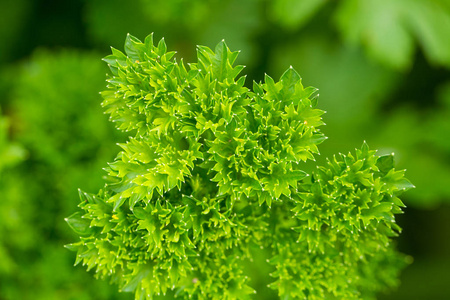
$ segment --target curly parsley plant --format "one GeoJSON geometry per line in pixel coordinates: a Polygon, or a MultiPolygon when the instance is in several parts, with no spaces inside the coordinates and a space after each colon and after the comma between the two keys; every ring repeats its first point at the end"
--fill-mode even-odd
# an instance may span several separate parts
{"type": "Polygon", "coordinates": [[[230,51],[223,40],[216,46],[215,51],[203,46],[197,48],[198,59],[196,63],[187,64],[174,58],[175,52],[169,52],[163,39],[155,47],[152,34],[143,42],[129,35],[125,43],[125,54],[115,49],[105,59],[111,70],[106,91],[102,92],[104,109],[118,129],[132,133],[127,142],[119,145],[122,150],[107,168],[108,180],[104,188],[94,195],[80,191],[80,210],[66,219],[81,240],[68,246],[77,252],[77,261],[96,271],[100,278],[109,278],[119,286],[121,291],[134,292],[136,299],[152,299],[156,296],[202,299],[261,299],[264,295],[254,295],[259,288],[252,285],[251,269],[259,268],[252,258],[265,255],[272,272],[261,274],[282,299],[368,299],[379,291],[396,284],[399,270],[407,260],[393,248],[392,239],[400,230],[394,219],[404,205],[397,195],[412,187],[402,171],[394,170],[392,155],[378,156],[365,144],[354,153],[334,157],[311,173],[305,172],[305,163],[318,153],[318,145],[326,139],[320,131],[322,110],[317,109],[316,88],[302,86],[300,75],[291,67],[276,82],[266,74],[264,83],[253,83],[253,91],[245,86],[245,76],[239,76],[244,66],[233,66],[239,52],[230,51]]]}

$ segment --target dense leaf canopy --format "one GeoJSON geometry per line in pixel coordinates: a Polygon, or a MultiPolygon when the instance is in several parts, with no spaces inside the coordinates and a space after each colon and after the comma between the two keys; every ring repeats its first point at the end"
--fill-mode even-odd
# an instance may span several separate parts
{"type": "Polygon", "coordinates": [[[198,299],[250,299],[255,290],[252,286],[248,267],[257,253],[265,253],[273,272],[261,276],[272,277],[270,287],[277,290],[281,299],[366,299],[378,291],[396,284],[397,271],[406,263],[405,257],[395,251],[390,239],[400,231],[394,219],[404,205],[397,195],[412,186],[401,171],[394,170],[392,155],[378,157],[365,143],[354,153],[333,158],[313,172],[306,172],[306,161],[312,161],[325,137],[320,131],[322,110],[317,109],[316,88],[303,86],[299,75],[291,66],[277,82],[266,74],[264,83],[253,83],[253,91],[245,86],[245,76],[239,76],[244,66],[233,66],[239,52],[230,51],[223,40],[213,50],[199,45],[197,50],[198,62],[189,64],[175,60],[175,52],[169,52],[163,39],[154,46],[152,34],[142,42],[128,34],[125,44],[125,54],[115,49],[104,59],[110,67],[107,90],[102,92],[104,109],[118,128],[132,134],[126,143],[119,144],[122,150],[107,168],[108,181],[104,189],[94,196],[81,191],[81,209],[66,220],[82,240],[67,247],[78,252],[76,261],[95,269],[99,277],[111,277],[123,291],[134,291],[137,299],[152,299],[154,295],[165,294],[198,299]]]}

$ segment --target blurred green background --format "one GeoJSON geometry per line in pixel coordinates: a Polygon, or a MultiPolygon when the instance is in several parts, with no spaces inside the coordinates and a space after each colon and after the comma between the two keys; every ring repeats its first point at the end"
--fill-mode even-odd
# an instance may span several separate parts
{"type": "Polygon", "coordinates": [[[25,299],[134,299],[132,294],[118,293],[116,286],[95,279],[80,266],[74,267],[75,254],[64,249],[62,245],[75,241],[76,237],[63,220],[74,211],[78,202],[77,187],[93,193],[103,186],[103,168],[120,149],[114,145],[127,137],[116,131],[101,110],[99,91],[104,90],[107,68],[100,59],[110,53],[109,45],[121,50],[127,32],[142,39],[153,31],[156,39],[165,37],[169,49],[178,50],[178,57],[190,61],[195,60],[195,44],[212,47],[224,37],[231,50],[242,50],[238,63],[246,65],[247,85],[261,80],[266,72],[276,79],[291,65],[302,75],[304,84],[320,88],[319,108],[326,110],[324,132],[329,138],[321,147],[321,161],[334,153],[351,151],[365,140],[382,154],[395,152],[398,169],[407,168],[407,177],[418,187],[402,197],[408,206],[397,222],[405,229],[397,240],[399,249],[414,257],[414,263],[402,272],[399,290],[380,295],[378,299],[450,299],[450,0],[228,0],[89,0],[54,1],[46,0],[2,0],[0,26],[0,196],[0,300],[25,299]]]}

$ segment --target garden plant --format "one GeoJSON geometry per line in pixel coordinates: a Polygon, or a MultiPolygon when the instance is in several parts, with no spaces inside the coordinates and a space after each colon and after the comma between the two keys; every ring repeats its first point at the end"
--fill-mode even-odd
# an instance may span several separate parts
{"type": "Polygon", "coordinates": [[[239,52],[232,52],[223,40],[212,50],[201,45],[197,49],[197,62],[188,64],[175,58],[175,52],[168,51],[164,38],[155,45],[151,34],[143,42],[128,34],[124,53],[112,47],[112,54],[104,58],[110,69],[106,91],[102,92],[104,109],[119,130],[129,133],[128,141],[119,144],[121,150],[114,161],[106,167],[106,185],[97,193],[80,192],[79,210],[66,219],[71,228],[80,236],[80,240],[66,247],[77,252],[76,262],[95,270],[98,277],[112,280],[123,292],[135,292],[135,299],[152,299],[159,296],[200,299],[263,299],[267,284],[282,299],[368,299],[398,284],[398,273],[410,259],[397,251],[393,239],[401,230],[395,221],[395,215],[401,213],[404,205],[397,196],[414,186],[404,177],[404,170],[394,169],[393,155],[377,155],[365,142],[351,153],[334,155],[323,165],[316,165],[315,157],[319,154],[318,145],[327,139],[321,131],[323,110],[317,109],[318,99],[317,89],[303,86],[300,75],[291,67],[276,81],[266,74],[263,83],[253,82],[252,88],[246,87],[246,76],[240,76],[244,66],[234,65],[239,52]]]}
{"type": "Polygon", "coordinates": [[[104,162],[113,159],[116,151],[108,145],[123,139],[120,132],[111,127],[99,104],[98,92],[103,86],[105,72],[97,54],[75,50],[55,51],[39,49],[14,72],[14,85],[11,104],[4,110],[6,116],[0,120],[0,189],[3,199],[0,204],[0,298],[5,300],[20,299],[51,300],[65,299],[88,300],[118,300],[125,296],[116,292],[108,283],[99,281],[92,282],[90,275],[80,268],[74,270],[72,254],[61,247],[76,237],[64,221],[64,217],[70,214],[78,203],[77,187],[94,191],[104,185],[102,179],[104,162]],[[85,180],[90,174],[92,179],[85,180]]]}

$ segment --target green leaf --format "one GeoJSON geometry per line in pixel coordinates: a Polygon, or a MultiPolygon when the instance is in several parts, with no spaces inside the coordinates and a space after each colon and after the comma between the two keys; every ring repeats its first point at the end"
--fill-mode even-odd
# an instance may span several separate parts
{"type": "Polygon", "coordinates": [[[289,97],[295,93],[296,86],[301,83],[301,79],[300,75],[291,67],[283,73],[280,79],[281,84],[282,83],[283,87],[283,91],[285,99],[289,97]]]}
{"type": "Polygon", "coordinates": [[[307,173],[301,170],[292,170],[294,171],[289,171],[284,177],[283,175],[283,179],[287,181],[291,187],[296,188],[297,188],[297,183],[301,180],[307,177],[308,175],[307,173]]]}
{"type": "Polygon", "coordinates": [[[145,220],[147,218],[148,214],[148,212],[142,207],[135,207],[132,211],[136,218],[140,219],[141,220],[145,220]]]}
{"type": "Polygon", "coordinates": [[[167,47],[164,39],[163,37],[159,42],[157,47],[158,49],[158,53],[160,56],[164,55],[167,51],[167,47]]]}
{"type": "Polygon", "coordinates": [[[384,202],[374,207],[369,210],[369,214],[377,218],[380,218],[386,216],[386,213],[391,213],[392,209],[393,208],[392,203],[386,202],[384,202]]]}
{"type": "Polygon", "coordinates": [[[65,220],[73,231],[76,233],[81,236],[88,236],[92,233],[92,229],[90,227],[90,221],[87,219],[83,218],[83,214],[81,212],[77,212],[66,218],[65,219],[65,220]]]}
{"type": "Polygon", "coordinates": [[[151,53],[152,52],[154,48],[153,37],[153,33],[150,34],[145,38],[144,43],[146,50],[147,53],[151,53]]]}
{"type": "Polygon", "coordinates": [[[386,174],[392,169],[394,168],[394,156],[392,155],[385,155],[380,157],[379,157],[376,164],[380,171],[386,174]]]}
{"type": "Polygon", "coordinates": [[[137,45],[141,44],[141,41],[135,37],[129,34],[128,34],[126,38],[125,45],[125,52],[129,58],[130,57],[133,61],[139,60],[140,58],[140,52],[137,46],[137,45]]]}
{"type": "Polygon", "coordinates": [[[410,189],[415,188],[415,186],[408,180],[409,179],[403,178],[402,179],[396,182],[395,185],[399,190],[406,191],[410,189]]]}
{"type": "Polygon", "coordinates": [[[121,289],[122,292],[134,292],[138,286],[144,278],[148,277],[152,270],[151,267],[143,266],[141,266],[138,272],[130,279],[128,279],[126,285],[124,285],[121,289]]]}
{"type": "Polygon", "coordinates": [[[224,40],[223,40],[216,46],[215,51],[215,55],[212,57],[211,62],[212,60],[213,73],[215,76],[219,81],[223,81],[227,76],[228,53],[228,49],[226,44],[224,40]]]}
{"type": "Polygon", "coordinates": [[[272,101],[277,100],[279,100],[279,91],[275,84],[274,80],[269,76],[270,75],[265,74],[265,82],[263,86],[267,93],[266,97],[270,100],[272,101]]]}

